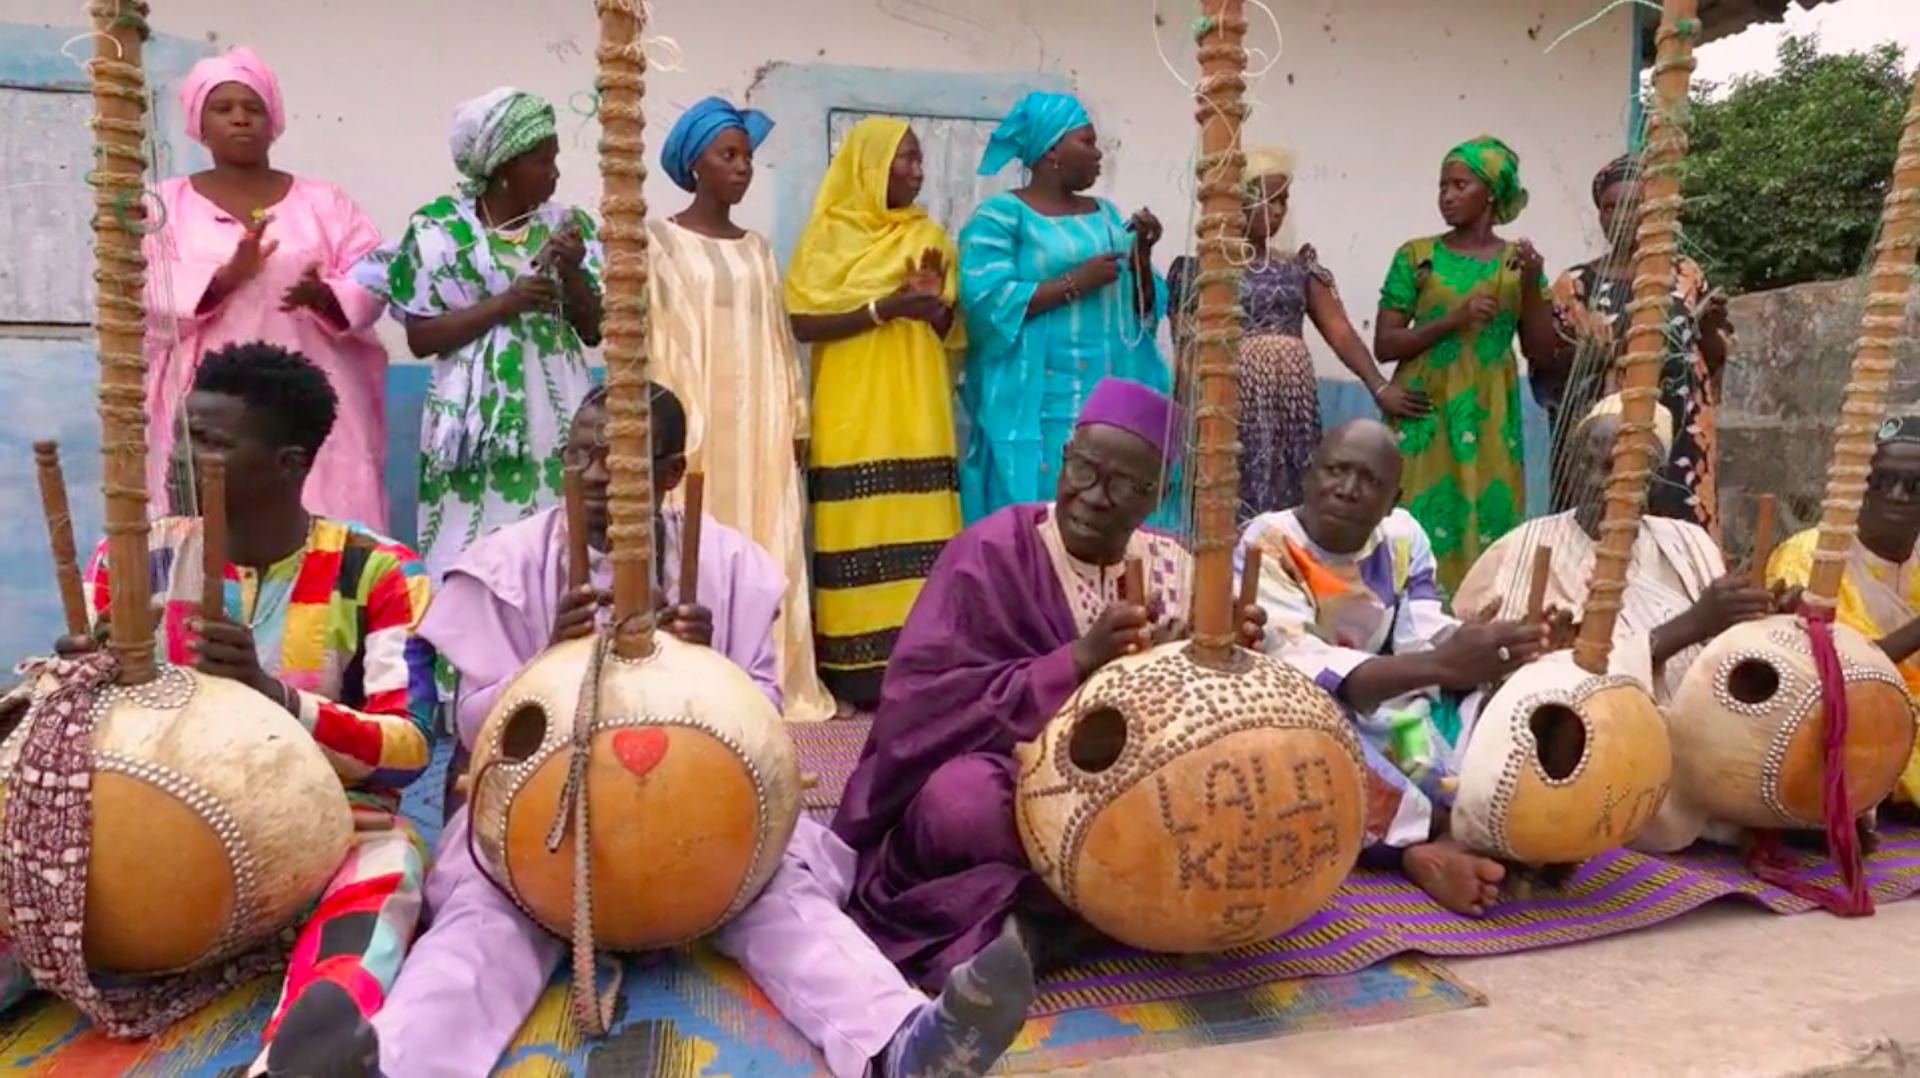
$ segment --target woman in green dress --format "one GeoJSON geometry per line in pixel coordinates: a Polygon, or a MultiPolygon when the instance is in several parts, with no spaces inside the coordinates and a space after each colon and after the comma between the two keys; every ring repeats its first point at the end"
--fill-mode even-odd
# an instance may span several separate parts
{"type": "Polygon", "coordinates": [[[1425,417],[1392,419],[1405,458],[1402,503],[1426,529],[1439,564],[1441,585],[1450,593],[1482,550],[1525,518],[1520,377],[1513,348],[1516,331],[1530,363],[1552,362],[1558,345],[1542,259],[1527,240],[1506,241],[1493,230],[1516,219],[1527,203],[1516,153],[1496,137],[1483,136],[1456,147],[1444,158],[1439,180],[1439,207],[1448,232],[1407,242],[1396,251],[1381,292],[1374,351],[1381,364],[1396,364],[1392,385],[1424,394],[1434,405],[1425,417]]]}
{"type": "Polygon", "coordinates": [[[457,108],[450,140],[455,164],[465,180],[462,188],[417,210],[386,266],[387,293],[415,356],[432,359],[432,382],[422,419],[419,547],[436,582],[463,551],[486,533],[557,503],[561,493],[561,451],[571,416],[593,385],[586,349],[600,342],[602,253],[595,222],[585,211],[551,201],[559,178],[554,108],[536,95],[502,87],[457,108]]]}

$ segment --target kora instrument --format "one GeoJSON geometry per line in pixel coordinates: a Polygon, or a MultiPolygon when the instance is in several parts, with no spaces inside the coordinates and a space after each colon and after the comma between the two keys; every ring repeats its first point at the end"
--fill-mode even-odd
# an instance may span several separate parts
{"type": "MultiPolygon", "coordinates": [[[[156,974],[196,969],[252,949],[291,925],[307,911],[346,858],[353,835],[353,816],[339,778],[309,732],[282,707],[243,685],[168,665],[153,680],[135,686],[111,685],[98,691],[94,704],[91,848],[88,857],[84,951],[91,969],[110,974],[156,974]]],[[[24,723],[0,744],[0,820],[14,791],[28,726],[24,723]]],[[[7,889],[0,885],[0,935],[9,934],[14,911],[6,907],[7,889]]],[[[29,705],[33,688],[23,685],[9,700],[17,706],[29,705]]]]}
{"type": "Polygon", "coordinates": [[[1275,937],[1305,920],[1325,904],[1355,866],[1364,840],[1365,774],[1361,746],[1342,709],[1303,673],[1267,656],[1239,651],[1232,669],[1196,661],[1188,643],[1175,642],[1113,661],[1089,678],[1035,741],[1018,746],[1017,826],[1033,869],[1066,905],[1106,935],[1142,950],[1173,953],[1214,952],[1275,937]]]}
{"type": "Polygon", "coordinates": [[[1520,669],[1483,702],[1458,765],[1451,823],[1453,836],[1475,851],[1526,865],[1575,864],[1627,843],[1655,817],[1666,795],[1674,766],[1665,719],[1638,679],[1620,674],[1592,675],[1575,663],[1570,651],[1556,651],[1520,669]]]}
{"type": "Polygon", "coordinates": [[[571,936],[576,916],[576,834],[549,841],[566,800],[576,716],[586,707],[594,715],[586,785],[592,897],[591,921],[596,947],[627,951],[679,945],[716,930],[751,903],[776,872],[802,810],[802,784],[796,749],[777,710],[750,677],[723,654],[656,632],[651,655],[635,660],[595,653],[605,642],[591,637],[550,647],[511,680],[484,721],[472,752],[470,814],[475,857],[489,875],[533,920],[561,937],[571,936]]]}
{"type": "MultiPolygon", "coordinates": [[[[1808,631],[1796,616],[1780,615],[1732,627],[1709,643],[1690,666],[1670,705],[1675,758],[1675,808],[1703,819],[1753,829],[1822,829],[1824,800],[1826,708],[1808,631]]],[[[1914,748],[1917,713],[1898,670],[1874,641],[1837,623],[1831,629],[1843,676],[1849,718],[1842,755],[1848,800],[1858,814],[1865,814],[1891,793],[1914,748]]]]}
{"type": "MultiPolygon", "coordinates": [[[[1633,299],[1619,375],[1619,419],[1585,606],[1572,651],[1551,653],[1517,671],[1483,700],[1459,753],[1450,828],[1467,847],[1529,867],[1576,864],[1634,839],[1657,815],[1672,777],[1672,750],[1663,715],[1649,692],[1653,667],[1643,640],[1619,649],[1615,635],[1649,482],[1665,455],[1653,433],[1680,204],[1678,169],[1686,147],[1680,124],[1692,65],[1689,26],[1697,22],[1696,0],[1667,0],[1656,36],[1655,103],[1649,126],[1633,262],[1633,299]]],[[[1528,618],[1540,619],[1548,556],[1536,552],[1528,618]]]]}
{"type": "MultiPolygon", "coordinates": [[[[1872,903],[1852,826],[1889,795],[1910,759],[1916,739],[1916,709],[1898,669],[1873,640],[1834,620],[1867,486],[1896,359],[1894,350],[1912,293],[1912,271],[1920,240],[1920,77],[1915,78],[1883,210],[1861,327],[1839,411],[1815,549],[1798,616],[1780,615],[1732,627],[1706,646],[1687,671],[1671,705],[1676,761],[1675,806],[1679,834],[1720,824],[1763,831],[1778,829],[1824,829],[1845,886],[1845,898],[1820,903],[1846,914],[1871,913],[1872,903]],[[1833,736],[1837,717],[1828,712],[1827,693],[1846,702],[1843,736],[1833,736]],[[1822,666],[1836,684],[1822,686],[1822,666]]],[[[1763,525],[1756,564],[1764,565],[1770,527],[1763,525]]]]}

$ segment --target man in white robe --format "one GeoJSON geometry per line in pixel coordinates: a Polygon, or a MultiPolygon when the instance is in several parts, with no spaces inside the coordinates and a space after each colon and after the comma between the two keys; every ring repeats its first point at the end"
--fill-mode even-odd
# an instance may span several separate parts
{"type": "MultiPolygon", "coordinates": [[[[1730,573],[1718,547],[1706,531],[1692,522],[1650,516],[1642,517],[1613,638],[1621,658],[1651,655],[1649,691],[1663,707],[1672,697],[1701,646],[1732,625],[1771,614],[1773,597],[1748,573],[1730,573]]],[[[1595,562],[1607,480],[1619,426],[1621,399],[1617,394],[1601,400],[1581,423],[1567,481],[1574,485],[1573,510],[1530,520],[1497,541],[1473,564],[1454,597],[1454,611],[1467,618],[1517,619],[1526,616],[1534,551],[1544,545],[1552,552],[1545,605],[1577,616],[1584,610],[1595,562]]],[[[1672,419],[1666,409],[1656,409],[1656,434],[1663,449],[1673,443],[1672,419]]],[[[1615,660],[1617,670],[1647,680],[1650,672],[1634,663],[1615,660]]]]}
{"type": "MultiPolygon", "coordinates": [[[[1733,625],[1767,616],[1775,610],[1774,596],[1751,573],[1729,572],[1721,552],[1706,530],[1689,521],[1644,516],[1633,548],[1621,608],[1614,629],[1613,671],[1638,679],[1665,710],[1704,644],[1733,625]]],[[[1523,618],[1529,599],[1534,551],[1543,545],[1551,551],[1545,605],[1575,619],[1584,611],[1595,563],[1607,481],[1620,420],[1621,399],[1617,394],[1600,400],[1577,429],[1566,481],[1572,484],[1575,509],[1531,520],[1496,541],[1472,566],[1455,596],[1455,610],[1467,617],[1523,618]]],[[[1683,848],[1704,833],[1719,840],[1732,837],[1670,801],[1630,845],[1643,851],[1668,852],[1683,848]]],[[[1673,439],[1672,419],[1666,409],[1655,409],[1657,446],[1647,447],[1664,460],[1673,439]]],[[[1668,715],[1670,723],[1685,721],[1685,716],[1668,715]]]]}

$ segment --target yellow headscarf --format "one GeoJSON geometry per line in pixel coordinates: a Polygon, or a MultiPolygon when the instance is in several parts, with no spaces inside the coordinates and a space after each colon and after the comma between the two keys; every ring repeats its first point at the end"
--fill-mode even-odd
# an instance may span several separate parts
{"type": "Polygon", "coordinates": [[[828,314],[846,312],[897,290],[906,276],[909,262],[917,264],[926,248],[940,249],[947,262],[946,298],[953,300],[958,255],[943,229],[917,205],[893,210],[887,207],[888,179],[897,150],[910,125],[892,117],[871,117],[852,127],[821,182],[810,218],[797,243],[785,279],[787,309],[794,314],[828,314]]]}
{"type": "Polygon", "coordinates": [[[1242,175],[1242,183],[1250,189],[1254,187],[1263,179],[1269,176],[1286,177],[1290,182],[1294,173],[1294,157],[1289,149],[1277,146],[1261,145],[1244,149],[1245,165],[1242,175]]]}

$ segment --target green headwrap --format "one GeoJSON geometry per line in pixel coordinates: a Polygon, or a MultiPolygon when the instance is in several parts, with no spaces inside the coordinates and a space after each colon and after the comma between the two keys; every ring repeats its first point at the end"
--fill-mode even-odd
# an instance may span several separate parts
{"type": "Polygon", "coordinates": [[[501,88],[465,103],[456,110],[450,143],[456,167],[467,180],[462,189],[476,196],[500,167],[557,134],[555,108],[539,96],[509,88],[501,88]]]}
{"type": "Polygon", "coordinates": [[[1527,206],[1530,197],[1520,181],[1518,154],[1501,140],[1488,134],[1463,143],[1451,150],[1443,160],[1443,164],[1458,162],[1464,165],[1490,188],[1493,223],[1504,226],[1516,219],[1527,206]]]}

